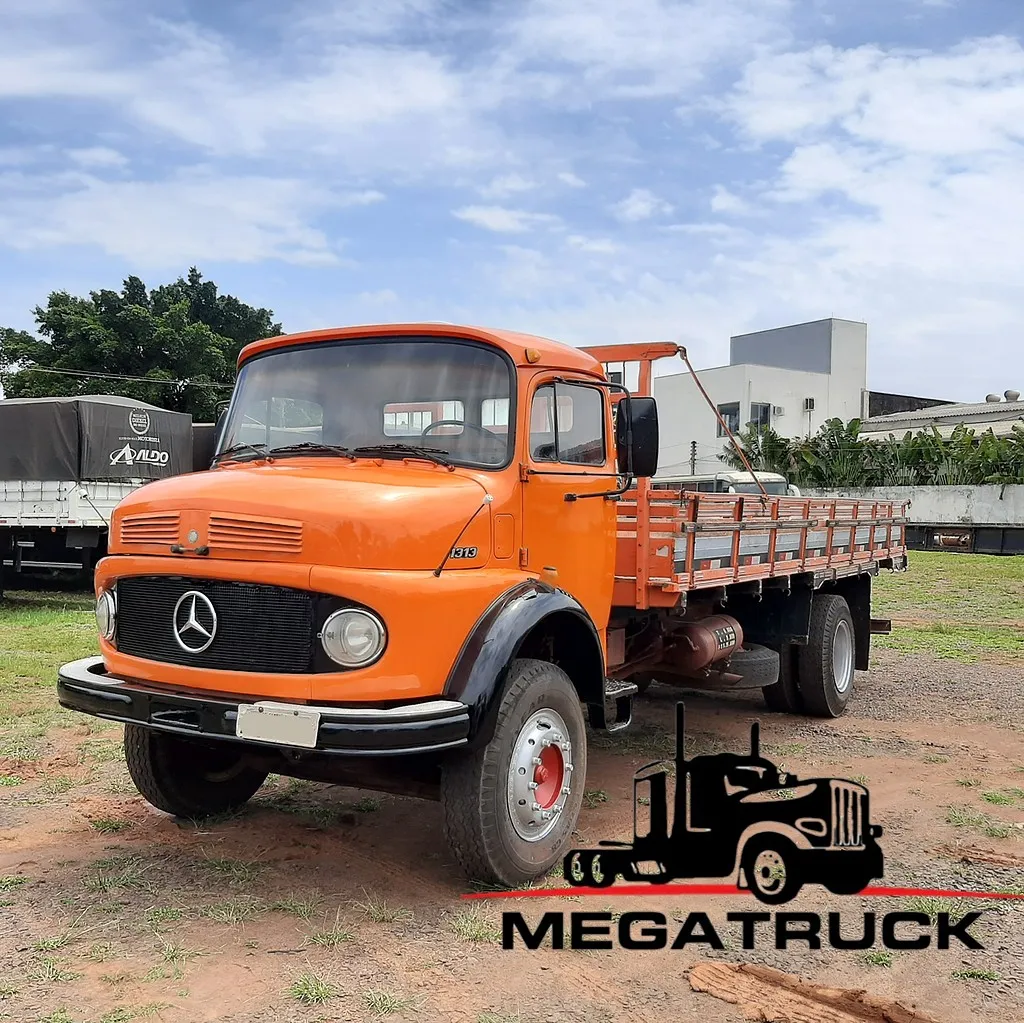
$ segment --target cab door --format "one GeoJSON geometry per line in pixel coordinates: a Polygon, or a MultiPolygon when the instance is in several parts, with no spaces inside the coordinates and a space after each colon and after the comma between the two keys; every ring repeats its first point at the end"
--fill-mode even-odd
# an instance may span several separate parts
{"type": "Polygon", "coordinates": [[[607,389],[586,381],[541,374],[533,380],[526,396],[525,452],[522,448],[523,542],[520,564],[530,573],[575,597],[589,613],[601,637],[607,624],[613,592],[617,519],[615,501],[599,495],[617,489],[618,483],[611,439],[611,419],[607,389]]]}

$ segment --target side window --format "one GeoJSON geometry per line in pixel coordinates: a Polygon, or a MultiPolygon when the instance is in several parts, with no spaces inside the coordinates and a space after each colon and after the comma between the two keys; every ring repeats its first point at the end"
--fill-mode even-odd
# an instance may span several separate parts
{"type": "Polygon", "coordinates": [[[603,393],[596,387],[560,383],[540,387],[535,394],[531,409],[530,440],[531,455],[534,460],[583,465],[604,465],[606,449],[603,393]]]}
{"type": "Polygon", "coordinates": [[[696,489],[700,492],[714,492],[716,489],[716,481],[700,481],[697,485],[696,489]]]}

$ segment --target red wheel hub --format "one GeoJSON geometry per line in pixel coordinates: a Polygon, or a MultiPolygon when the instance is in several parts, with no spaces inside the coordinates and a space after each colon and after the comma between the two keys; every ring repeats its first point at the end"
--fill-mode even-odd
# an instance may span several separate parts
{"type": "Polygon", "coordinates": [[[541,763],[535,767],[533,779],[537,786],[535,793],[536,800],[542,809],[548,809],[556,803],[564,784],[564,763],[561,750],[556,744],[544,748],[540,755],[541,763]]]}

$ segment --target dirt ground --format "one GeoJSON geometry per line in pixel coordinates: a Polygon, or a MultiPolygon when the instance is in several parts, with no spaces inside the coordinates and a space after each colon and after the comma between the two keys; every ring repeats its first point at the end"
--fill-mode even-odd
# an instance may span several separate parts
{"type": "MultiPolygon", "coordinates": [[[[740,1020],[751,1011],[692,989],[687,970],[698,962],[762,964],[820,983],[896,998],[946,1023],[1024,1019],[1024,903],[834,897],[811,887],[785,909],[796,911],[915,909],[929,913],[985,908],[973,929],[986,950],[875,952],[743,950],[723,914],[754,907],[742,897],[656,899],[616,897],[464,901],[466,887],[445,846],[436,804],[273,778],[239,816],[197,827],[152,810],[134,791],[120,759],[120,729],[70,716],[34,738],[4,745],[0,779],[0,1020],[111,1023],[146,1017],[168,1021],[372,1020],[381,1017],[490,1023],[699,1019],[709,1022],[740,1020]],[[704,909],[730,940],[723,951],[503,951],[498,938],[501,910],[516,908],[535,921],[543,910],[661,910],[673,918],[704,909]]],[[[870,673],[859,674],[853,706],[841,720],[821,721],[768,713],[757,699],[686,695],[690,752],[746,748],[751,720],[760,719],[763,752],[800,776],[835,775],[867,781],[874,820],[885,828],[886,885],[1024,891],[1024,660],[1001,653],[972,661],[882,648],[870,673]]],[[[579,826],[581,843],[631,834],[632,770],[671,751],[675,690],[656,685],[639,701],[632,729],[611,737],[592,735],[588,795],[579,826]]]]}

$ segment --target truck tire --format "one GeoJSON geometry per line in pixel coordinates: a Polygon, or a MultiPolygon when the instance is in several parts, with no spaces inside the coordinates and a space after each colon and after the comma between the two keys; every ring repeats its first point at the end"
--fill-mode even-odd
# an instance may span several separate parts
{"type": "Polygon", "coordinates": [[[229,742],[205,743],[129,724],[125,728],[125,757],[130,776],[143,797],[156,808],[179,817],[197,819],[235,810],[245,804],[265,782],[268,772],[248,766],[243,750],[229,742]]]}
{"type": "Polygon", "coordinates": [[[440,793],[446,838],[459,865],[470,879],[489,885],[514,887],[548,872],[562,857],[570,845],[583,800],[587,762],[586,726],[580,699],[569,677],[554,664],[534,659],[515,659],[509,669],[493,735],[486,747],[453,757],[443,764],[440,793]]]}
{"type": "Polygon", "coordinates": [[[838,717],[845,711],[852,694],[855,668],[855,637],[853,620],[846,600],[842,596],[827,594],[816,594],[812,602],[808,643],[805,649],[800,651],[797,674],[799,690],[807,714],[818,717],[838,717]]]}
{"type": "Polygon", "coordinates": [[[742,676],[744,680],[734,687],[738,689],[762,689],[770,687],[778,680],[780,669],[780,657],[776,651],[764,646],[748,644],[730,655],[728,670],[742,676]]]}
{"type": "Polygon", "coordinates": [[[782,713],[795,714],[803,714],[804,709],[797,678],[799,657],[799,650],[795,645],[786,644],[780,652],[780,667],[778,680],[776,684],[765,687],[762,692],[766,706],[771,710],[782,713]]]}
{"type": "Polygon", "coordinates": [[[744,847],[741,860],[741,864],[746,885],[761,902],[773,905],[789,901],[799,892],[801,883],[796,873],[797,850],[789,840],[780,835],[763,834],[753,836],[744,847]]]}

